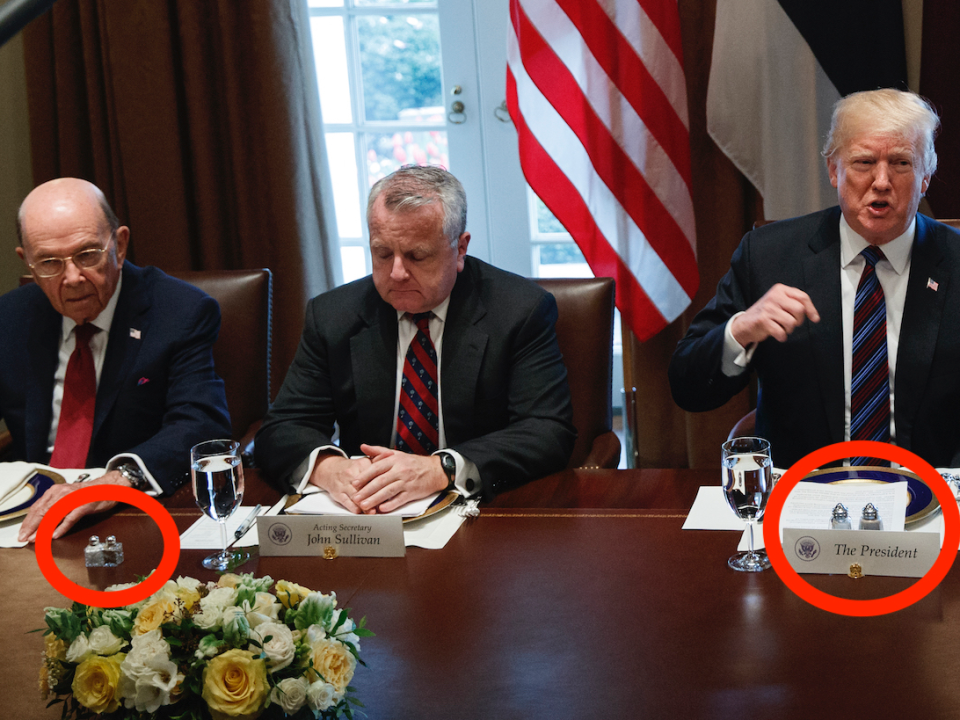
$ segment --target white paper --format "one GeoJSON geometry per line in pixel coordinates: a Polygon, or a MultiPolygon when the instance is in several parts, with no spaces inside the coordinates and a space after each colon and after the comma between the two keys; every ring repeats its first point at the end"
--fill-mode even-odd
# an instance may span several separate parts
{"type": "Polygon", "coordinates": [[[903,531],[908,497],[906,481],[891,483],[860,483],[824,484],[812,482],[800,482],[792,489],[785,502],[780,521],[781,528],[786,527],[813,529],[831,529],[830,524],[833,509],[840,502],[847,508],[852,528],[857,530],[864,505],[871,502],[876,507],[884,530],[903,531]]]}
{"type": "MultiPolygon", "coordinates": [[[[286,514],[302,514],[347,515],[354,514],[333,500],[324,490],[304,495],[300,501],[286,510],[286,514]]],[[[422,514],[434,501],[441,494],[437,492],[425,498],[411,502],[389,513],[381,513],[388,516],[415,517],[422,514]]]]}
{"type": "MultiPolygon", "coordinates": [[[[222,549],[219,523],[208,516],[203,515],[180,536],[181,549],[222,549]]],[[[226,522],[228,545],[234,540],[235,532],[249,516],[255,506],[240,506],[226,522]]],[[[234,547],[249,547],[258,545],[258,535],[256,531],[256,521],[251,528],[241,539],[237,541],[234,547]]],[[[259,515],[264,515],[269,511],[262,508],[259,515]]]]}
{"type": "Polygon", "coordinates": [[[427,549],[440,549],[444,547],[460,527],[466,518],[458,513],[455,506],[451,505],[443,510],[423,519],[404,524],[404,542],[407,547],[419,547],[427,549]]]}
{"type": "Polygon", "coordinates": [[[734,512],[725,499],[722,486],[718,485],[714,486],[704,486],[700,487],[694,503],[689,512],[683,525],[683,529],[714,530],[733,530],[742,531],[746,526],[746,521],[739,518],[734,512]]]}

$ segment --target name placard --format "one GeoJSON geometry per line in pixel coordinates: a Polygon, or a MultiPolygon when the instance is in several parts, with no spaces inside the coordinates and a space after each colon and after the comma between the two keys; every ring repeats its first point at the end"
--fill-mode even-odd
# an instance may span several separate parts
{"type": "Polygon", "coordinates": [[[319,556],[331,559],[339,556],[384,557],[400,557],[405,555],[402,521],[400,516],[283,515],[257,518],[260,556],[319,556]]]}
{"type": "Polygon", "coordinates": [[[830,574],[852,574],[851,566],[857,565],[864,576],[921,577],[927,573],[937,559],[940,549],[939,532],[860,531],[856,530],[820,530],[783,528],[783,550],[794,570],[799,573],[830,574]]]}

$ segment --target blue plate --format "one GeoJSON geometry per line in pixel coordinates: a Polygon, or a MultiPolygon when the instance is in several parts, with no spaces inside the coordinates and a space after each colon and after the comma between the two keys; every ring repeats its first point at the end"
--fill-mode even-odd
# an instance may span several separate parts
{"type": "Polygon", "coordinates": [[[906,510],[905,524],[909,525],[924,519],[939,509],[939,502],[935,494],[923,480],[913,473],[905,470],[876,467],[859,467],[855,468],[837,468],[814,471],[805,477],[803,481],[831,484],[852,483],[889,483],[906,481],[908,485],[908,504],[906,510]]]}
{"type": "Polygon", "coordinates": [[[45,469],[38,469],[27,483],[26,487],[31,491],[28,499],[16,506],[0,508],[0,521],[5,521],[26,515],[31,507],[40,497],[43,493],[55,484],[61,484],[65,482],[64,478],[58,474],[45,469]]]}

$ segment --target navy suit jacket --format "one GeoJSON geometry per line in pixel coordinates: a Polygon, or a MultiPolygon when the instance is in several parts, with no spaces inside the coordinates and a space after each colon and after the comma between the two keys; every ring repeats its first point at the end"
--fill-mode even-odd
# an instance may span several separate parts
{"type": "MultiPolygon", "coordinates": [[[[733,257],[730,269],[718,285],[716,295],[697,316],[675,352],[668,372],[675,402],[685,410],[700,411],[718,408],[748,384],[750,372],[730,379],[720,370],[725,323],[735,313],[748,308],[777,282],[807,291],[822,320],[818,323],[804,322],[782,344],[771,337],[757,346],[750,367],[758,373],[757,434],[770,440],[774,463],[786,468],[815,449],[844,440],[844,393],[840,272],[840,208],[836,207],[810,215],[767,225],[746,234],[733,257]]],[[[919,213],[899,339],[894,390],[896,444],[912,451],[935,466],[960,467],[960,425],[953,414],[960,405],[960,249],[960,233],[919,213]]]]}
{"type": "MultiPolygon", "coordinates": [[[[126,452],[138,454],[165,492],[171,492],[187,477],[190,446],[204,440],[230,436],[231,430],[222,380],[215,374],[211,349],[219,331],[220,314],[217,302],[191,285],[175,279],[152,267],[139,268],[125,261],[121,291],[115,311],[97,393],[94,426],[86,467],[104,467],[113,455],[126,452]]],[[[57,368],[62,316],[54,310],[39,286],[32,283],[0,297],[0,415],[5,421],[13,439],[12,459],[48,463],[47,441],[51,423],[54,376],[57,368]]]]}
{"type": "MultiPolygon", "coordinates": [[[[469,257],[452,290],[443,336],[440,373],[442,412],[447,446],[477,464],[486,497],[523,482],[565,468],[576,437],[565,367],[554,334],[557,310],[553,296],[527,280],[469,257]]],[[[257,463],[278,486],[300,479],[294,476],[314,448],[332,443],[335,422],[340,428],[340,447],[349,455],[360,454],[360,443],[389,446],[395,417],[398,328],[396,309],[382,300],[369,276],[314,298],[308,305],[300,346],[282,387],[255,440],[257,463]]]]}

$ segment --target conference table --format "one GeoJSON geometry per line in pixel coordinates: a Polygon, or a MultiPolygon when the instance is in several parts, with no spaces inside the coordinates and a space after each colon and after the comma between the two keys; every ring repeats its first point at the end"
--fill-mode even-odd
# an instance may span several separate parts
{"type": "MultiPolygon", "coordinates": [[[[960,580],[956,569],[925,599],[894,614],[864,618],[840,616],[813,607],[789,590],[774,572],[741,575],[725,565],[738,544],[738,533],[680,529],[700,485],[719,483],[718,470],[568,470],[501,495],[466,522],[442,550],[408,549],[404,558],[255,558],[240,569],[335,594],[356,620],[364,615],[377,637],[363,639],[361,653],[368,666],[359,668],[353,682],[369,718],[710,718],[954,718],[960,716],[960,580]]],[[[59,709],[46,710],[36,691],[42,639],[24,632],[43,625],[43,607],[69,604],[43,579],[30,548],[0,550],[0,625],[4,646],[0,687],[0,718],[55,718],[59,709]]],[[[162,543],[157,526],[137,509],[125,508],[54,542],[54,556],[65,575],[96,589],[146,573],[159,561],[162,543]],[[124,542],[127,559],[119,568],[85,569],[81,555],[87,536],[114,534],[124,542]]],[[[912,579],[807,575],[814,587],[844,597],[863,599],[886,596],[910,586],[912,579]]],[[[183,551],[176,573],[214,581],[216,576],[199,565],[207,551],[183,551]]],[[[180,493],[168,505],[181,532],[200,515],[180,493]]],[[[268,501],[277,494],[247,470],[248,501],[268,501]]]]}

